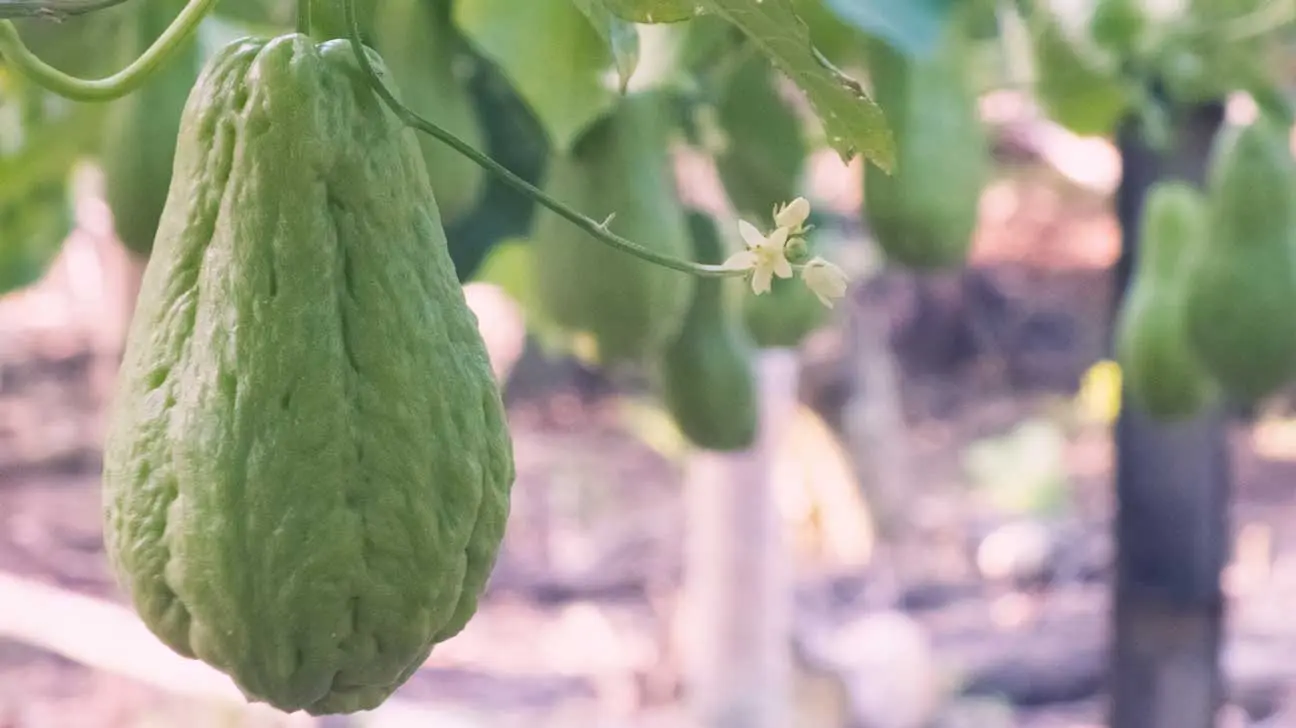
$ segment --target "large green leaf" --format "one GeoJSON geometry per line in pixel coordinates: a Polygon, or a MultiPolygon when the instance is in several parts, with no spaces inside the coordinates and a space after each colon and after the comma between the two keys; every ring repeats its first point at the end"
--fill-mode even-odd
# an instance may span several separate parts
{"type": "Polygon", "coordinates": [[[935,52],[952,10],[960,4],[959,0],[825,0],[828,7],[841,19],[868,34],[886,42],[904,55],[925,57],[935,52]]]}
{"type": "Polygon", "coordinates": [[[687,20],[698,14],[697,3],[690,0],[602,0],[603,4],[614,14],[627,20],[640,23],[672,23],[687,20]]]}
{"type": "Polygon", "coordinates": [[[73,209],[68,180],[72,165],[90,151],[98,137],[102,105],[73,103],[45,91],[0,65],[0,294],[26,286],[40,279],[73,227],[73,209]]]}
{"type": "Polygon", "coordinates": [[[893,163],[894,142],[881,109],[868,96],[860,84],[837,69],[813,44],[809,28],[791,0],[697,0],[693,2],[678,0],[603,0],[613,13],[637,22],[672,22],[703,14],[716,14],[742,30],[755,45],[802,89],[823,124],[828,141],[845,162],[860,153],[882,169],[890,170],[893,163]]]}
{"type": "Polygon", "coordinates": [[[612,13],[601,0],[573,0],[578,8],[585,14],[594,28],[607,44],[610,52],[613,57],[618,74],[620,91],[624,94],[639,61],[639,37],[637,28],[634,24],[612,13]]]}
{"type": "Polygon", "coordinates": [[[497,64],[536,115],[557,149],[567,151],[587,126],[612,108],[618,97],[617,91],[604,79],[614,63],[607,45],[579,9],[569,0],[458,0],[454,6],[455,20],[466,37],[487,57],[497,64]]]}
{"type": "Polygon", "coordinates": [[[861,85],[831,65],[813,46],[807,26],[795,12],[789,0],[699,0],[707,7],[740,28],[766,55],[804,91],[812,107],[823,124],[827,140],[845,163],[859,153],[879,167],[889,171],[894,163],[894,140],[880,107],[867,95],[861,85]]]}

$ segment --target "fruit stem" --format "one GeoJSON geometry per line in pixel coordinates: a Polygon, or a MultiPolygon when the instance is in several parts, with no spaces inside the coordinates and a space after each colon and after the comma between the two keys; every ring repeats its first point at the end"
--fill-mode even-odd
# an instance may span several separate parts
{"type": "Polygon", "coordinates": [[[312,0],[297,0],[296,7],[296,29],[298,33],[305,35],[309,35],[311,31],[311,14],[312,0]]]}
{"type": "Polygon", "coordinates": [[[125,95],[139,87],[177,51],[215,4],[217,0],[189,0],[186,5],[172,22],[147,50],[121,71],[105,78],[94,80],[81,79],[67,74],[47,64],[29,50],[22,41],[16,27],[10,20],[0,20],[0,54],[20,72],[50,91],[73,100],[92,102],[109,101],[125,95]]]}
{"type": "Polygon", "coordinates": [[[605,223],[596,221],[576,211],[530,184],[488,156],[437,125],[421,117],[396,99],[378,76],[368,58],[361,40],[354,0],[344,0],[349,39],[354,49],[358,64],[377,94],[405,124],[434,137],[470,159],[511,186],[557,214],[599,241],[621,251],[670,269],[701,277],[738,277],[746,275],[748,271],[725,268],[718,265],[705,265],[659,253],[610,232],[605,223]]]}

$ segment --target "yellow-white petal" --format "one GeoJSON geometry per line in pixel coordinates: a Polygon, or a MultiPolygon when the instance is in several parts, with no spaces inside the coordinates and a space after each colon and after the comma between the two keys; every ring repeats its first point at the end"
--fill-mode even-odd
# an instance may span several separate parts
{"type": "Polygon", "coordinates": [[[748,248],[755,248],[762,247],[766,242],[765,236],[761,234],[756,227],[744,220],[739,220],[738,227],[740,235],[748,248]]]}
{"type": "Polygon", "coordinates": [[[820,257],[816,257],[806,264],[802,271],[802,276],[805,283],[827,307],[832,307],[831,299],[840,298],[845,295],[848,285],[848,280],[844,272],[835,265],[820,257]]]}
{"type": "Polygon", "coordinates": [[[788,278],[792,277],[793,273],[792,267],[787,258],[780,254],[778,257],[773,260],[771,268],[774,274],[781,278],[788,278]]]}
{"type": "Polygon", "coordinates": [[[768,266],[760,266],[754,269],[751,282],[753,290],[757,295],[771,291],[772,271],[768,266]]]}
{"type": "Polygon", "coordinates": [[[760,246],[774,252],[781,258],[784,256],[784,249],[789,236],[790,230],[784,227],[779,227],[773,231],[770,235],[761,242],[760,246]]]}
{"type": "Polygon", "coordinates": [[[800,228],[808,218],[810,211],[810,203],[803,197],[798,197],[778,210],[775,216],[775,223],[776,227],[795,229],[800,228]]]}
{"type": "Polygon", "coordinates": [[[721,264],[723,268],[731,270],[747,270],[755,267],[758,262],[758,258],[756,254],[748,250],[744,250],[733,254],[721,264]]]}

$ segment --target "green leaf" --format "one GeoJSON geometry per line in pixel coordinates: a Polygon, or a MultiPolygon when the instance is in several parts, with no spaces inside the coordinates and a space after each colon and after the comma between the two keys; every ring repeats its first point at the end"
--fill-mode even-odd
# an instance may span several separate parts
{"type": "Polygon", "coordinates": [[[638,66],[640,49],[638,30],[633,24],[611,13],[605,4],[605,0],[572,0],[586,16],[594,28],[607,44],[616,65],[619,79],[619,89],[622,94],[626,93],[629,81],[638,66]]]}
{"type": "Polygon", "coordinates": [[[846,22],[834,11],[829,8],[826,0],[795,0],[795,10],[808,26],[812,42],[832,63],[840,67],[861,64],[863,59],[864,35],[853,25],[846,22]]]}
{"type": "Polygon", "coordinates": [[[933,54],[940,41],[945,25],[957,4],[955,0],[824,0],[829,8],[844,21],[868,34],[886,42],[903,55],[924,57],[933,54]]]}
{"type": "Polygon", "coordinates": [[[690,0],[602,0],[609,11],[621,18],[632,22],[652,24],[661,23],[673,23],[688,20],[699,14],[697,3],[690,0]]]}
{"type": "Polygon", "coordinates": [[[805,92],[812,107],[823,124],[827,140],[845,162],[849,162],[858,152],[882,169],[890,172],[894,161],[894,139],[881,109],[865,92],[861,85],[830,64],[812,45],[807,26],[795,12],[789,0],[700,0],[708,7],[742,30],[763,52],[805,92]]]}
{"type": "Polygon", "coordinates": [[[0,0],[0,19],[7,19],[29,17],[38,17],[43,19],[60,21],[70,17],[87,14],[120,4],[126,0],[0,0]]]}
{"type": "Polygon", "coordinates": [[[72,102],[27,82],[25,78],[0,68],[0,201],[22,199],[50,181],[65,182],[74,164],[94,152],[101,134],[104,105],[72,102]]]}
{"type": "Polygon", "coordinates": [[[458,0],[454,6],[455,21],[467,39],[486,57],[498,65],[543,126],[555,148],[566,152],[586,127],[613,107],[619,95],[603,78],[613,64],[606,45],[583,14],[568,0],[458,0]]]}

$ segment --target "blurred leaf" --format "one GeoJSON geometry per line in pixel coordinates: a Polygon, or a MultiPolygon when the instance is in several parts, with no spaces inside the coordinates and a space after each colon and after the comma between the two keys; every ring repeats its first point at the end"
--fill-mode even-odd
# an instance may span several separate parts
{"type": "Polygon", "coordinates": [[[842,66],[855,64],[863,62],[863,37],[859,29],[843,20],[840,15],[828,7],[827,0],[794,0],[796,13],[807,23],[813,44],[835,65],[842,66]]]}
{"type": "Polygon", "coordinates": [[[1035,96],[1045,113],[1054,121],[1076,134],[1084,136],[1102,136],[1111,133],[1119,122],[1139,103],[1132,80],[1120,74],[1120,60],[1097,45],[1090,32],[1091,8],[1086,4],[1056,0],[1035,0],[1026,24],[1031,32],[1035,70],[1035,96]]]}
{"type": "Polygon", "coordinates": [[[639,37],[637,28],[631,23],[612,14],[601,0],[572,0],[586,16],[594,28],[607,44],[616,66],[619,79],[619,91],[624,94],[639,61],[639,37]]]}
{"type": "Polygon", "coordinates": [[[991,504],[1002,511],[1019,515],[1055,515],[1066,510],[1070,504],[1066,463],[1066,438],[1060,427],[1047,420],[1034,419],[1025,421],[1004,436],[977,441],[964,449],[963,466],[977,492],[991,504]]]}
{"type": "Polygon", "coordinates": [[[738,27],[785,73],[801,88],[824,126],[825,136],[844,162],[849,162],[858,152],[881,169],[889,171],[894,163],[894,140],[881,109],[865,92],[861,85],[831,65],[812,45],[807,26],[795,12],[790,0],[699,0],[706,6],[738,27]]]}
{"type": "Polygon", "coordinates": [[[66,73],[83,78],[101,78],[120,70],[115,60],[118,45],[105,39],[114,39],[131,16],[129,6],[121,5],[59,21],[37,17],[16,19],[12,21],[21,38],[30,51],[46,63],[66,73]]]}
{"type": "Polygon", "coordinates": [[[42,277],[58,253],[74,226],[73,203],[68,180],[55,178],[28,187],[23,196],[0,198],[0,295],[31,285],[42,277]]]}
{"type": "Polygon", "coordinates": [[[698,4],[692,0],[601,0],[607,9],[614,14],[626,20],[641,23],[672,23],[687,20],[698,14],[698,4]]]}
{"type": "Polygon", "coordinates": [[[924,57],[935,53],[946,24],[959,0],[824,0],[830,9],[844,21],[864,32],[886,42],[904,55],[924,57]]]}
{"type": "Polygon", "coordinates": [[[511,238],[494,245],[478,269],[473,280],[498,286],[517,303],[523,312],[528,329],[548,354],[570,353],[573,349],[574,343],[569,335],[545,316],[541,307],[537,305],[533,282],[532,250],[528,241],[518,238],[511,238]]]}
{"type": "Polygon", "coordinates": [[[554,0],[458,0],[454,6],[455,20],[465,36],[487,57],[496,62],[521,97],[535,113],[556,149],[566,152],[585,128],[615,105],[618,94],[603,80],[613,63],[606,45],[584,15],[570,2],[554,0]]]}
{"type": "Polygon", "coordinates": [[[0,200],[21,199],[51,180],[66,181],[73,164],[94,151],[99,139],[105,105],[76,103],[48,92],[15,73],[0,66],[0,200]]]}
{"type": "Polygon", "coordinates": [[[28,17],[39,17],[48,20],[61,21],[71,17],[101,10],[124,2],[127,0],[0,0],[0,19],[8,19],[28,17]]]}

